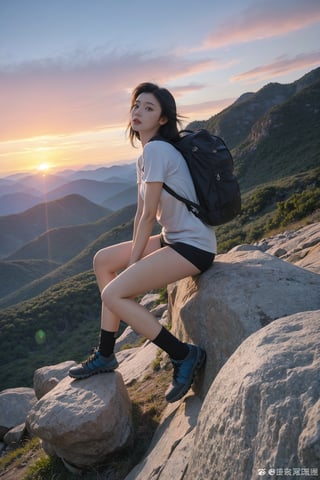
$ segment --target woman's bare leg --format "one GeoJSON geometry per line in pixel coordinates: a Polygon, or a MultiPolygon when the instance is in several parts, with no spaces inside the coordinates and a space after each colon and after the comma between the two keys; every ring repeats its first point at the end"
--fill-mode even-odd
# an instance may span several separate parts
{"type": "MultiPolygon", "coordinates": [[[[108,284],[116,278],[118,272],[124,270],[128,265],[130,258],[132,246],[132,241],[128,241],[102,249],[103,250],[98,251],[94,258],[93,264],[98,285],[101,292],[108,284]]],[[[106,305],[102,302],[101,317],[101,328],[106,331],[117,332],[119,327],[120,317],[116,314],[110,311],[106,305]]],[[[160,248],[160,235],[150,237],[144,255],[147,255],[160,248]]]]}
{"type": "Polygon", "coordinates": [[[148,310],[136,302],[133,298],[150,290],[158,288],[191,275],[195,275],[200,272],[194,265],[178,253],[169,247],[164,247],[148,255],[124,271],[102,289],[101,296],[104,307],[109,312],[105,324],[110,325],[110,318],[109,313],[113,314],[113,318],[120,318],[134,329],[138,333],[151,340],[155,339],[162,328],[160,324],[148,310]]]}
{"type": "MultiPolygon", "coordinates": [[[[181,342],[163,327],[159,323],[149,311],[134,300],[136,296],[186,277],[200,273],[194,265],[170,247],[155,248],[160,245],[159,238],[153,238],[150,242],[143,258],[123,271],[116,277],[116,270],[120,267],[125,268],[125,264],[129,261],[129,245],[118,246],[112,250],[114,255],[110,258],[110,251],[98,254],[105,261],[96,261],[98,268],[96,268],[99,285],[102,291],[101,296],[103,304],[102,324],[107,330],[106,334],[110,336],[111,328],[118,327],[120,318],[137,332],[152,341],[170,355],[174,368],[174,373],[172,382],[166,393],[166,401],[175,402],[187,393],[192,384],[195,374],[204,364],[206,356],[205,351],[198,346],[181,342]],[[101,264],[109,265],[109,269],[101,268],[101,264]],[[148,250],[154,253],[147,254],[148,250]]],[[[99,346],[99,351],[81,365],[70,368],[69,375],[74,378],[85,378],[95,373],[112,371],[119,365],[114,354],[102,354],[99,346]]]]}

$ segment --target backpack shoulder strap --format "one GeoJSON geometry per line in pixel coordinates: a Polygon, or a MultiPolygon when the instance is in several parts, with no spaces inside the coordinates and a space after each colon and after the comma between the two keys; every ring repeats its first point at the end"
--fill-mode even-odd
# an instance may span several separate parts
{"type": "MultiPolygon", "coordinates": [[[[199,205],[184,197],[183,197],[177,193],[170,187],[167,184],[163,183],[163,187],[167,192],[178,200],[182,202],[186,205],[187,209],[196,215],[199,214],[199,205]]],[[[170,144],[179,151],[180,151],[178,147],[175,143],[164,138],[159,135],[155,135],[150,141],[159,140],[164,141],[170,144]]],[[[188,130],[184,130],[179,133],[185,134],[192,133],[194,133],[192,131],[188,130]]]]}
{"type": "Polygon", "coordinates": [[[165,190],[174,197],[178,200],[182,202],[186,205],[187,209],[196,215],[199,214],[199,205],[186,198],[181,196],[178,194],[166,184],[164,182],[163,187],[164,191],[165,190]]]}

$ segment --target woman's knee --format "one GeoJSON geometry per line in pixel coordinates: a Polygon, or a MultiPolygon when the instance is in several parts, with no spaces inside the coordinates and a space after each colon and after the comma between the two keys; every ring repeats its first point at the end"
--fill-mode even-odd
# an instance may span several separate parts
{"type": "Polygon", "coordinates": [[[102,270],[107,272],[114,273],[118,272],[124,269],[127,265],[130,258],[132,246],[132,241],[128,242],[125,242],[103,248],[96,253],[93,259],[93,267],[95,272],[102,270]]]}
{"type": "Polygon", "coordinates": [[[100,250],[94,255],[93,260],[93,269],[95,273],[101,268],[106,268],[106,267],[108,264],[108,259],[110,256],[109,251],[108,253],[108,248],[105,248],[100,250]]]}
{"type": "Polygon", "coordinates": [[[101,250],[97,251],[93,258],[93,269],[96,273],[97,267],[98,269],[101,262],[101,250]]]}
{"type": "Polygon", "coordinates": [[[118,294],[117,293],[117,289],[113,288],[112,282],[110,283],[104,287],[101,293],[101,299],[104,305],[111,311],[113,311],[119,298],[118,294]]]}

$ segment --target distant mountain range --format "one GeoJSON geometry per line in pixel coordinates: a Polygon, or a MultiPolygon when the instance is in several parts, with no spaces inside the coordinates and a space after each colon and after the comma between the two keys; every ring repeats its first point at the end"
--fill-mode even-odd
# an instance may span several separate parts
{"type": "Polygon", "coordinates": [[[57,199],[72,194],[77,194],[82,196],[93,202],[106,207],[111,210],[115,210],[131,203],[132,199],[132,189],[136,184],[135,163],[113,166],[109,167],[101,167],[94,170],[70,171],[63,171],[56,175],[36,173],[38,174],[15,175],[0,179],[0,216],[8,215],[22,212],[40,203],[57,199]],[[112,207],[107,206],[109,201],[112,207]],[[123,194],[119,199],[119,193],[123,194]]]}
{"type": "MultiPolygon", "coordinates": [[[[55,254],[56,261],[59,260],[59,249],[65,250],[66,261],[61,261],[56,268],[41,276],[30,282],[28,279],[20,289],[12,289],[10,293],[0,299],[0,308],[15,304],[39,294],[48,288],[66,279],[85,271],[92,269],[92,262],[94,254],[103,247],[127,240],[132,237],[133,223],[133,219],[135,211],[135,205],[131,205],[109,215],[92,225],[84,225],[76,227],[70,227],[67,236],[64,236],[65,230],[59,231],[59,229],[54,232],[58,236],[50,238],[52,231],[49,231],[46,236],[52,248],[51,252],[55,254]],[[73,242],[67,242],[71,238],[73,242]]],[[[15,259],[20,257],[19,251],[0,264],[0,275],[4,278],[7,274],[11,261],[19,268],[19,261],[15,259]]],[[[31,253],[35,250],[32,242],[23,249],[26,256],[25,265],[29,262],[31,269],[34,260],[31,253]]],[[[11,281],[7,276],[7,282],[11,281]]]]}
{"type": "Polygon", "coordinates": [[[2,257],[9,254],[40,235],[49,230],[58,227],[83,224],[94,221],[107,215],[111,211],[104,207],[94,204],[82,196],[73,194],[54,201],[39,204],[27,210],[22,213],[0,217],[0,254],[2,257]]]}

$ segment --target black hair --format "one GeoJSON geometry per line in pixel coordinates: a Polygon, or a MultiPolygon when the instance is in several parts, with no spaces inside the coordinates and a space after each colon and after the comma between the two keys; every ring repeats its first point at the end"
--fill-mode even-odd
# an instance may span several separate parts
{"type": "MultiPolygon", "coordinates": [[[[130,111],[132,110],[139,95],[143,93],[152,93],[158,101],[161,107],[161,115],[167,118],[167,122],[159,128],[158,135],[169,141],[174,142],[179,139],[179,134],[178,125],[180,128],[180,117],[177,113],[176,103],[172,94],[166,88],[161,88],[157,85],[149,82],[145,82],[138,85],[134,90],[131,97],[131,106],[130,111]]],[[[127,129],[129,132],[129,136],[132,146],[135,146],[135,139],[140,139],[139,132],[133,131],[130,122],[127,129]]]]}

